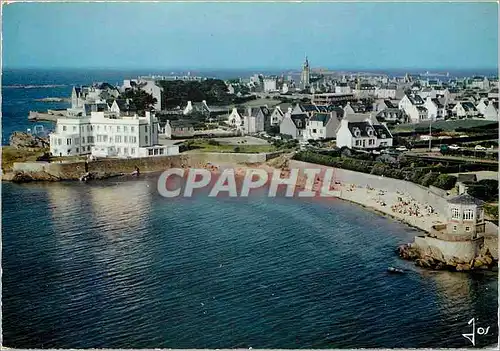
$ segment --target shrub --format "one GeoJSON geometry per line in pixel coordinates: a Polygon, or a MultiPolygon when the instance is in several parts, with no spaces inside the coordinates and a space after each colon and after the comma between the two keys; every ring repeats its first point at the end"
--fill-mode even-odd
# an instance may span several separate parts
{"type": "Polygon", "coordinates": [[[498,197],[498,181],[494,179],[484,179],[474,184],[471,184],[468,188],[468,192],[470,195],[487,202],[495,201],[498,197]]]}
{"type": "Polygon", "coordinates": [[[485,214],[493,218],[498,221],[499,217],[498,210],[498,206],[494,205],[486,204],[484,206],[484,210],[485,214]]]}
{"type": "Polygon", "coordinates": [[[239,146],[237,146],[234,148],[234,152],[237,153],[241,152],[241,150],[239,146]]]}
{"type": "Polygon", "coordinates": [[[207,143],[210,145],[217,146],[221,145],[220,144],[219,142],[213,139],[209,139],[207,143]]]}
{"type": "Polygon", "coordinates": [[[420,185],[427,187],[431,185],[436,181],[439,176],[439,173],[431,171],[423,176],[420,180],[420,185]]]}
{"type": "Polygon", "coordinates": [[[455,186],[457,179],[457,177],[450,175],[446,174],[442,174],[438,176],[436,180],[432,185],[444,190],[450,190],[455,186]]]}

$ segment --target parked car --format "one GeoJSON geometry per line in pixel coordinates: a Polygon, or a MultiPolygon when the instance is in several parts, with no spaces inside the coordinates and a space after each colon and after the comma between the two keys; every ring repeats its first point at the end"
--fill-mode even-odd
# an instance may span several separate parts
{"type": "Polygon", "coordinates": [[[486,150],[487,148],[480,145],[476,145],[475,148],[475,150],[486,150]]]}
{"type": "Polygon", "coordinates": [[[461,147],[455,144],[451,144],[453,145],[449,145],[449,149],[454,150],[460,150],[461,148],[461,147]]]}
{"type": "Polygon", "coordinates": [[[399,151],[403,151],[401,152],[408,151],[408,149],[404,146],[399,146],[401,147],[397,147],[396,150],[399,151]]]}

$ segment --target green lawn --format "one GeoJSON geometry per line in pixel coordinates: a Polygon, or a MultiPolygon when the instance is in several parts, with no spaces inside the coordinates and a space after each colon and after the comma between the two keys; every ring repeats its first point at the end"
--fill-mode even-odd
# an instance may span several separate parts
{"type": "Polygon", "coordinates": [[[235,152],[235,148],[239,148],[237,152],[242,153],[263,153],[276,151],[276,148],[272,145],[248,145],[244,144],[236,145],[230,145],[224,144],[214,145],[209,143],[208,140],[198,139],[193,140],[188,143],[193,147],[197,148],[189,151],[194,152],[235,152]]]}
{"type": "MultiPolygon", "coordinates": [[[[498,122],[493,121],[479,120],[456,120],[454,121],[440,121],[432,123],[432,128],[441,129],[444,131],[453,131],[459,128],[470,128],[487,126],[489,125],[493,126],[493,125],[497,126],[498,122]]],[[[408,132],[415,131],[416,128],[429,128],[429,122],[423,122],[416,124],[401,124],[394,127],[393,132],[408,132]]]]}
{"type": "Polygon", "coordinates": [[[30,151],[30,149],[18,149],[11,146],[2,146],[2,156],[1,160],[2,164],[2,168],[4,171],[8,171],[12,170],[13,163],[18,162],[29,162],[36,161],[37,157],[42,156],[44,152],[48,152],[48,149],[38,149],[35,151],[30,151]]]}

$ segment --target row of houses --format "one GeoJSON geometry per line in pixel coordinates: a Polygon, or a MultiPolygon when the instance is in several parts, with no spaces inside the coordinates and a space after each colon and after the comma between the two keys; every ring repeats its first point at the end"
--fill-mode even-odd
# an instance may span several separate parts
{"type": "Polygon", "coordinates": [[[299,103],[293,106],[287,105],[275,107],[272,111],[265,106],[240,109],[234,108],[226,120],[228,125],[244,134],[252,134],[266,131],[270,128],[277,128],[280,134],[289,136],[293,139],[306,140],[336,139],[338,147],[344,146],[362,148],[374,148],[392,146],[392,135],[386,125],[378,121],[374,113],[354,113],[349,103],[343,108],[336,106],[329,106],[299,103]]]}

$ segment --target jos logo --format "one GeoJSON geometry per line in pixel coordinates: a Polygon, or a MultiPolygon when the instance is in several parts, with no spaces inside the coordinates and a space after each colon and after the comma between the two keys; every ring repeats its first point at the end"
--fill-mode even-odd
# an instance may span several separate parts
{"type": "Polygon", "coordinates": [[[471,318],[473,319],[469,320],[468,325],[472,325],[472,333],[468,334],[462,334],[462,336],[469,340],[473,345],[474,347],[475,345],[475,338],[477,332],[477,335],[487,335],[489,331],[490,327],[491,326],[485,327],[487,328],[482,327],[478,327],[476,328],[475,322],[475,318],[471,318]]]}

